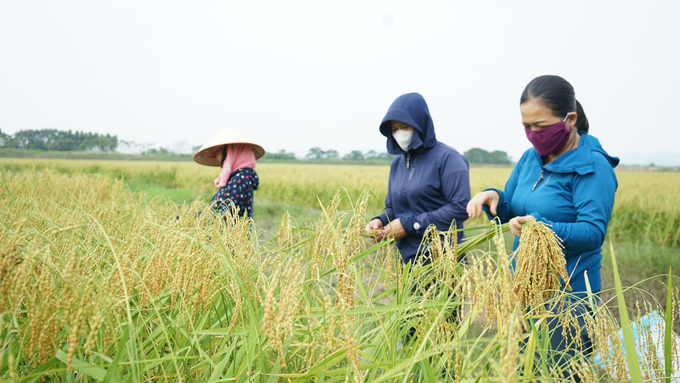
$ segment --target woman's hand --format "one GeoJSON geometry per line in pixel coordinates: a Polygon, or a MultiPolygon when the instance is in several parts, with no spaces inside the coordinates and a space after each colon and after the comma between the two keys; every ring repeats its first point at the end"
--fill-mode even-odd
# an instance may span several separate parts
{"type": "Polygon", "coordinates": [[[406,236],[406,232],[403,227],[399,219],[397,218],[389,223],[382,231],[383,239],[393,239],[397,240],[402,238],[406,236]]]}
{"type": "Polygon", "coordinates": [[[535,221],[534,217],[530,215],[526,215],[528,216],[521,216],[513,218],[509,221],[509,226],[511,233],[517,237],[521,237],[522,225],[523,224],[530,221],[535,221]]]}
{"type": "Polygon", "coordinates": [[[495,216],[497,215],[497,207],[500,200],[500,196],[496,191],[492,190],[488,190],[476,194],[468,203],[467,208],[467,213],[470,218],[476,218],[482,214],[482,205],[488,205],[490,210],[491,214],[495,216]]]}
{"type": "Polygon", "coordinates": [[[217,177],[214,181],[214,185],[218,188],[222,187],[219,185],[220,179],[220,177],[217,177]]]}
{"type": "Polygon", "coordinates": [[[366,226],[365,229],[366,233],[374,238],[377,242],[381,242],[383,239],[383,235],[382,228],[383,230],[383,225],[382,221],[378,218],[371,220],[366,226]]]}

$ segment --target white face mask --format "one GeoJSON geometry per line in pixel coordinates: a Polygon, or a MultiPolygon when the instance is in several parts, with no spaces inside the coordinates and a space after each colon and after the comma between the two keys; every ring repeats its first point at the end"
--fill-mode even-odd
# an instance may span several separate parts
{"type": "Polygon", "coordinates": [[[400,129],[393,133],[393,136],[395,140],[402,150],[407,151],[412,139],[413,134],[414,130],[404,130],[400,129]]]}

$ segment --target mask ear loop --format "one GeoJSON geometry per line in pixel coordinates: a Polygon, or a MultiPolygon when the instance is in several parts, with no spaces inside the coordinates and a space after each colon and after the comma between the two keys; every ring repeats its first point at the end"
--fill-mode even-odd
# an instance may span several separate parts
{"type": "MultiPolygon", "coordinates": [[[[564,122],[566,123],[567,120],[572,113],[575,113],[573,112],[568,112],[563,121],[564,122]]],[[[576,126],[575,125],[571,127],[570,130],[574,130],[572,129],[576,126]]]]}

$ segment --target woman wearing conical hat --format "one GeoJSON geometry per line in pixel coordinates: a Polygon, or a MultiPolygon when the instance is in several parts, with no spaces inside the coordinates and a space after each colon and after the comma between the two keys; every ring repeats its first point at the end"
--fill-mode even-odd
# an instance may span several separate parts
{"type": "Polygon", "coordinates": [[[254,191],[259,187],[259,179],[254,169],[256,165],[256,160],[264,155],[264,149],[243,135],[229,128],[225,128],[207,142],[194,156],[194,160],[200,164],[210,166],[219,166],[223,169],[213,183],[218,189],[212,200],[214,210],[224,218],[234,209],[239,216],[253,217],[253,203],[254,191]]]}

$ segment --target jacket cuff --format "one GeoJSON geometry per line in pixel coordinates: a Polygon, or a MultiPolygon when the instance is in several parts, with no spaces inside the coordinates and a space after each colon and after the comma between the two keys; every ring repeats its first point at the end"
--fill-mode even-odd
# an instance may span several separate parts
{"type": "Polygon", "coordinates": [[[495,188],[487,188],[482,191],[495,191],[499,196],[499,205],[504,202],[503,200],[504,194],[502,190],[495,188]]]}
{"type": "Polygon", "coordinates": [[[500,211],[502,207],[504,202],[503,197],[504,195],[501,190],[500,190],[496,188],[487,188],[482,191],[487,191],[491,190],[497,192],[499,196],[499,202],[496,208],[497,214],[495,217],[492,213],[491,215],[490,209],[488,205],[484,205],[482,206],[482,210],[486,213],[487,217],[489,220],[493,220],[496,216],[501,216],[501,211],[500,211]]]}
{"type": "Polygon", "coordinates": [[[417,229],[414,228],[414,225],[416,216],[414,215],[406,215],[399,217],[399,218],[404,229],[406,233],[410,235],[415,233],[417,229]]]}
{"type": "Polygon", "coordinates": [[[388,223],[386,215],[384,213],[378,216],[373,217],[371,220],[378,219],[380,219],[384,227],[388,223]]]}

